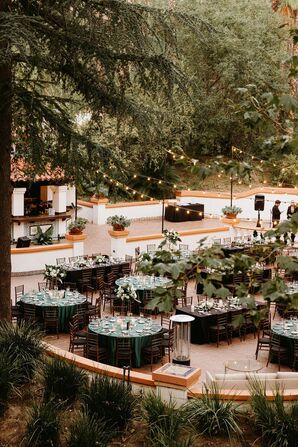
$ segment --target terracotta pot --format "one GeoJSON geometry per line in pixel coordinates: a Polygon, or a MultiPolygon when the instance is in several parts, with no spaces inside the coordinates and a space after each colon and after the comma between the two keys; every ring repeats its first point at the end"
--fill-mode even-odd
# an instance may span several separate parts
{"type": "Polygon", "coordinates": [[[119,224],[115,224],[112,226],[114,231],[122,231],[124,230],[124,226],[119,224]]]}
{"type": "Polygon", "coordinates": [[[73,229],[69,230],[69,234],[78,235],[82,234],[83,232],[81,229],[77,228],[71,228],[73,229]]]}
{"type": "Polygon", "coordinates": [[[226,213],[226,217],[229,219],[235,219],[237,216],[237,214],[235,213],[226,213]]]}

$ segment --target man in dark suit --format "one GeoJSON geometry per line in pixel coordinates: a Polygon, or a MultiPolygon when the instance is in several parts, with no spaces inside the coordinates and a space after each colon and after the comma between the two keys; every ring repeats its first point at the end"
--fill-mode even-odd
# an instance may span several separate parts
{"type": "Polygon", "coordinates": [[[280,221],[281,212],[279,208],[281,202],[279,201],[281,200],[276,200],[274,205],[272,209],[272,224],[273,228],[277,227],[280,221]]]}

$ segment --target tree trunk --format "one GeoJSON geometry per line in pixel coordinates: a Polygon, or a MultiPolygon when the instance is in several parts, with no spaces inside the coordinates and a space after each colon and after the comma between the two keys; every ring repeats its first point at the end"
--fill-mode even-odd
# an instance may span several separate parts
{"type": "MultiPolygon", "coordinates": [[[[8,57],[0,62],[0,220],[1,224],[0,231],[0,319],[11,320],[11,289],[11,248],[10,244],[11,236],[11,192],[10,171],[12,142],[11,138],[12,132],[12,68],[10,58],[8,57]]],[[[10,4],[10,0],[2,0],[0,3],[0,13],[8,11],[10,4]]],[[[9,42],[4,39],[0,44],[0,48],[5,50],[7,55],[9,56],[9,42]]]]}

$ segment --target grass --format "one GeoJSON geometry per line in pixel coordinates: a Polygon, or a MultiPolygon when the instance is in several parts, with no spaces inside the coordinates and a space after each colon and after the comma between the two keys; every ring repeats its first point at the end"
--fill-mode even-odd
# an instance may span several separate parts
{"type": "Polygon", "coordinates": [[[15,326],[5,321],[0,323],[0,353],[5,353],[10,360],[15,369],[16,375],[15,379],[17,383],[25,383],[31,380],[40,363],[41,356],[43,352],[42,339],[42,333],[38,330],[29,325],[22,324],[18,326],[15,326]]]}
{"type": "Polygon", "coordinates": [[[190,438],[181,441],[180,438],[182,431],[188,424],[187,423],[186,414],[183,408],[177,409],[175,404],[172,400],[168,403],[164,402],[159,396],[153,393],[150,393],[143,398],[142,406],[143,410],[143,417],[148,426],[148,438],[151,442],[152,446],[157,447],[172,446],[174,447],[191,445],[190,438]]]}
{"type": "Polygon", "coordinates": [[[254,380],[250,382],[250,389],[251,397],[250,401],[254,417],[254,421],[257,429],[261,434],[264,444],[269,447],[298,447],[298,402],[286,406],[283,400],[283,394],[281,390],[277,388],[275,391],[274,401],[269,401],[267,400],[264,386],[259,382],[254,380]]]}
{"type": "Polygon", "coordinates": [[[66,362],[60,359],[55,359],[45,362],[41,370],[42,383],[44,387],[44,397],[46,401],[51,399],[57,401],[62,401],[67,404],[70,404],[80,397],[83,390],[87,383],[87,376],[85,372],[74,365],[66,362]]]}
{"type": "Polygon", "coordinates": [[[33,404],[30,412],[24,442],[25,447],[57,447],[60,445],[59,438],[59,431],[60,427],[59,418],[59,407],[54,402],[50,401],[39,405],[36,403],[33,404]]]}
{"type": "Polygon", "coordinates": [[[108,422],[111,428],[118,430],[124,429],[130,419],[131,419],[135,405],[135,398],[127,384],[116,379],[113,379],[107,376],[96,376],[85,390],[83,394],[83,400],[90,415],[95,417],[100,420],[108,422]]]}
{"type": "Polygon", "coordinates": [[[80,413],[73,423],[70,428],[70,432],[67,444],[68,447],[102,447],[106,446],[108,442],[111,437],[111,429],[106,423],[101,420],[98,420],[86,412],[82,412],[84,413],[80,413]]]}
{"type": "Polygon", "coordinates": [[[185,405],[185,410],[190,421],[196,430],[201,434],[205,434],[211,437],[214,436],[227,436],[231,439],[233,436],[240,437],[242,436],[242,431],[237,420],[237,413],[234,402],[232,401],[221,400],[218,388],[214,384],[208,391],[206,388],[200,399],[193,399],[185,405]]]}

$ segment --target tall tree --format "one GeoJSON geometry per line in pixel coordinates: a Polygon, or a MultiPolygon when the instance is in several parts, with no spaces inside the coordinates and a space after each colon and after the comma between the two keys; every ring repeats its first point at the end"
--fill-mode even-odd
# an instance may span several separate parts
{"type": "MultiPolygon", "coordinates": [[[[170,60],[172,45],[175,39],[172,14],[120,0],[1,0],[0,5],[0,161],[1,177],[0,200],[0,220],[2,224],[0,235],[1,258],[0,265],[0,318],[10,318],[10,166],[10,155],[13,146],[16,154],[20,154],[33,163],[37,170],[41,170],[49,160],[53,167],[60,165],[70,175],[79,176],[82,169],[95,169],[100,164],[104,165],[121,163],[116,152],[104,147],[78,131],[70,112],[73,101],[82,104],[82,110],[89,111],[94,124],[100,132],[101,114],[108,113],[120,119],[124,117],[133,125],[145,130],[149,135],[150,124],[154,123],[154,114],[129,93],[132,86],[136,85],[146,94],[168,97],[176,84],[183,86],[183,77],[177,67],[170,60]]],[[[191,20],[181,13],[178,19],[183,22],[191,20]]]]}

